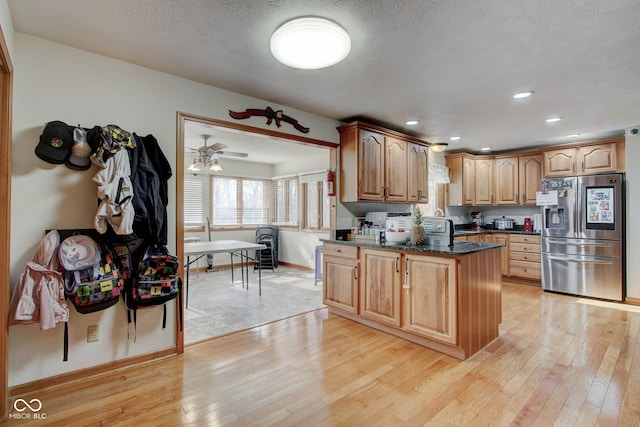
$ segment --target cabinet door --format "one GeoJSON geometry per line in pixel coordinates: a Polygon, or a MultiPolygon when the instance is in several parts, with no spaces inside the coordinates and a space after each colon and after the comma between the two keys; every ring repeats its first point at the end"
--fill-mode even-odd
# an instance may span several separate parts
{"type": "Polygon", "coordinates": [[[475,185],[475,160],[467,158],[463,158],[462,161],[462,205],[475,205],[476,203],[475,194],[476,190],[475,185]]]}
{"type": "Polygon", "coordinates": [[[357,315],[358,300],[357,295],[357,288],[358,260],[356,259],[342,257],[324,256],[323,283],[323,303],[329,306],[332,306],[357,315]]]}
{"type": "Polygon", "coordinates": [[[547,177],[556,177],[571,176],[576,174],[576,148],[567,148],[563,149],[553,150],[544,152],[544,175],[547,177]]]}
{"type": "Polygon", "coordinates": [[[616,143],[610,143],[608,144],[604,144],[581,147],[578,150],[578,158],[581,174],[593,174],[615,172],[617,169],[617,158],[616,143]]]}
{"type": "Polygon", "coordinates": [[[407,197],[409,202],[428,203],[428,156],[429,148],[418,144],[410,143],[408,145],[407,189],[407,197]]]}
{"type": "Polygon", "coordinates": [[[404,259],[405,276],[402,295],[402,328],[417,334],[455,345],[457,341],[457,294],[456,261],[452,259],[406,254],[404,259]]]}
{"type": "Polygon", "coordinates": [[[407,143],[406,141],[390,137],[386,137],[385,144],[385,199],[389,202],[407,202],[407,143]]]}
{"type": "Polygon", "coordinates": [[[517,205],[519,196],[518,191],[518,175],[519,161],[518,157],[508,157],[495,159],[495,176],[496,180],[495,185],[496,201],[496,205],[517,205]]]}
{"type": "Polygon", "coordinates": [[[543,174],[543,160],[542,155],[538,154],[533,155],[523,156],[519,157],[519,194],[520,199],[519,201],[521,205],[536,205],[536,192],[540,190],[540,185],[543,174]]]}
{"type": "Polygon", "coordinates": [[[360,278],[360,316],[394,326],[400,326],[400,253],[375,250],[371,249],[361,249],[360,263],[362,272],[360,278]]]}
{"type": "Polygon", "coordinates": [[[501,274],[506,277],[509,273],[509,238],[508,234],[504,233],[492,233],[491,236],[491,241],[494,243],[506,245],[501,248],[501,274]]]}
{"type": "Polygon", "coordinates": [[[494,159],[475,159],[475,205],[493,205],[494,177],[494,159]]]}
{"type": "Polygon", "coordinates": [[[368,131],[361,130],[359,133],[358,154],[358,200],[380,201],[384,201],[384,169],[385,139],[384,135],[368,131]]]}

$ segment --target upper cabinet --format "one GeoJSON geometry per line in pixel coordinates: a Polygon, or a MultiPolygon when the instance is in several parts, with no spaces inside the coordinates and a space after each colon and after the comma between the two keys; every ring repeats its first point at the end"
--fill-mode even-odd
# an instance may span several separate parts
{"type": "Polygon", "coordinates": [[[536,205],[536,191],[539,191],[540,181],[542,177],[543,161],[543,156],[540,154],[524,154],[522,155],[512,155],[496,156],[495,161],[495,185],[496,205],[536,205]]]}
{"type": "Polygon", "coordinates": [[[413,143],[408,143],[408,160],[407,175],[408,179],[407,186],[407,196],[408,202],[417,203],[428,203],[428,178],[429,148],[425,146],[413,143]]]}
{"type": "Polygon", "coordinates": [[[450,181],[447,192],[447,206],[462,206],[489,205],[493,204],[494,194],[493,181],[494,183],[494,161],[492,157],[486,156],[475,156],[464,153],[445,156],[450,175],[450,181]]]}
{"type": "Polygon", "coordinates": [[[428,148],[425,142],[397,132],[360,122],[354,122],[338,127],[340,135],[340,185],[342,202],[357,202],[364,201],[398,203],[404,203],[427,200],[428,176],[428,148]]]}
{"type": "Polygon", "coordinates": [[[475,182],[476,184],[475,174],[476,170],[474,156],[464,153],[445,156],[446,161],[446,165],[449,169],[450,178],[450,182],[447,186],[447,200],[446,204],[449,206],[458,206],[475,205],[475,182]]]}
{"type": "Polygon", "coordinates": [[[482,157],[474,159],[475,173],[475,205],[494,205],[494,162],[493,158],[482,157]]]}
{"type": "Polygon", "coordinates": [[[569,147],[546,150],[544,152],[544,177],[558,177],[607,173],[624,171],[624,140],[621,138],[604,141],[596,144],[588,144],[569,147]]]}

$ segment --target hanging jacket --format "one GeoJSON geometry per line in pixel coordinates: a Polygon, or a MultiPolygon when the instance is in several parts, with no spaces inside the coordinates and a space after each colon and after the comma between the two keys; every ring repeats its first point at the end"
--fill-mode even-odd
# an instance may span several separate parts
{"type": "Polygon", "coordinates": [[[51,230],[40,242],[32,261],[28,262],[13,290],[9,312],[9,325],[40,323],[40,330],[53,329],[57,323],[69,321],[69,309],[66,303],[64,293],[64,286],[62,274],[58,270],[57,248],[60,242],[60,234],[55,230],[51,230]]]}
{"type": "Polygon", "coordinates": [[[107,224],[111,225],[116,234],[127,235],[133,233],[133,223],[135,214],[132,202],[133,190],[130,178],[131,174],[128,155],[125,149],[121,149],[106,160],[104,169],[100,170],[92,179],[98,184],[98,196],[100,202],[94,222],[95,229],[103,235],[107,230],[107,224]]]}
{"type": "Polygon", "coordinates": [[[163,167],[153,144],[145,144],[144,140],[155,139],[152,135],[142,138],[135,134],[136,146],[129,151],[131,171],[131,177],[135,195],[133,202],[134,203],[135,217],[133,228],[137,237],[162,245],[166,244],[167,190],[162,185],[160,176],[166,177],[168,168],[168,175],[172,174],[169,166],[163,167]],[[154,159],[160,166],[158,171],[147,153],[146,145],[151,145],[154,159]]]}
{"type": "Polygon", "coordinates": [[[156,220],[155,242],[161,245],[167,245],[167,229],[168,181],[172,175],[171,165],[162,151],[157,140],[153,135],[150,134],[144,137],[139,137],[144,146],[146,154],[158,177],[158,190],[159,199],[155,211],[158,216],[156,220]]]}

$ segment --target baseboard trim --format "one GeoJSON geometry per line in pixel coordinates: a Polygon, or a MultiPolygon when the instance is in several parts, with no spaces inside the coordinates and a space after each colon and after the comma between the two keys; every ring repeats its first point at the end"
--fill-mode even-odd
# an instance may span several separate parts
{"type": "Polygon", "coordinates": [[[640,298],[638,298],[626,297],[624,302],[631,305],[635,305],[640,306],[640,298]]]}
{"type": "Polygon", "coordinates": [[[9,396],[13,397],[42,390],[71,385],[75,383],[87,381],[89,379],[95,379],[114,374],[125,369],[129,369],[132,367],[155,362],[171,357],[177,356],[176,347],[167,348],[167,349],[102,364],[54,376],[15,386],[9,388],[9,396]]]}

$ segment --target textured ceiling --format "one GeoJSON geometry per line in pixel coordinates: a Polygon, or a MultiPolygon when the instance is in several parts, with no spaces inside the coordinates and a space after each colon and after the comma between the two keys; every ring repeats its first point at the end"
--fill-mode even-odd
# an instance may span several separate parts
{"type": "Polygon", "coordinates": [[[623,134],[624,130],[640,124],[640,3],[636,0],[396,0],[19,0],[8,0],[15,30],[240,93],[337,119],[364,118],[436,142],[448,142],[449,136],[460,135],[462,139],[449,145],[453,149],[478,149],[487,146],[500,150],[568,141],[564,136],[576,132],[584,139],[623,134]],[[308,71],[291,69],[277,62],[269,53],[269,38],[282,22],[301,15],[325,16],[341,24],[352,36],[352,53],[342,62],[328,69],[308,71]],[[513,92],[532,89],[536,95],[526,100],[512,100],[513,92]],[[565,118],[560,123],[548,124],[543,120],[556,114],[565,118]],[[409,129],[403,123],[412,118],[421,122],[409,129]]]}

